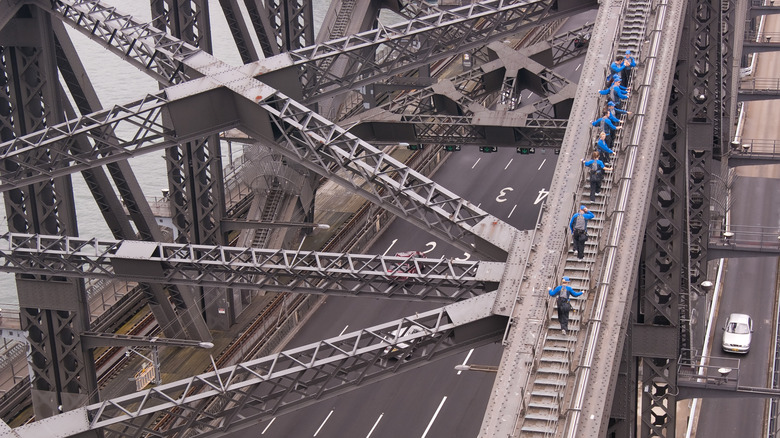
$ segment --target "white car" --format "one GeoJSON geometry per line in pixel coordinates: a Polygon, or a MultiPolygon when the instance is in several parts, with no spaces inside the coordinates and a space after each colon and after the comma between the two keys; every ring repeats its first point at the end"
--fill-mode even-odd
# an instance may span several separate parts
{"type": "MultiPolygon", "coordinates": [[[[424,331],[420,326],[413,325],[403,327],[399,330],[393,330],[386,339],[389,343],[399,338],[414,335],[424,331]]],[[[384,355],[392,359],[401,359],[397,353],[407,349],[411,346],[405,342],[399,342],[394,346],[389,346],[384,349],[384,355]]],[[[412,352],[409,350],[403,359],[407,359],[411,356],[412,352]]]]}
{"type": "Polygon", "coordinates": [[[722,349],[727,352],[740,353],[744,354],[748,352],[750,347],[752,337],[753,327],[752,319],[749,315],[738,313],[732,313],[729,316],[723,329],[724,330],[722,344],[722,349]]]}

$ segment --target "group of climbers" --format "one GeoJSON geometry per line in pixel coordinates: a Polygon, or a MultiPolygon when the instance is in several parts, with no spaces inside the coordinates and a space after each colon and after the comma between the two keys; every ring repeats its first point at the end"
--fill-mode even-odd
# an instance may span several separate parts
{"type": "MultiPolygon", "coordinates": [[[[626,50],[625,55],[619,55],[610,65],[610,72],[606,80],[606,88],[597,92],[608,97],[601,117],[592,122],[592,126],[599,128],[599,132],[595,145],[595,149],[591,154],[591,159],[587,161],[583,160],[583,165],[589,170],[590,194],[590,201],[595,202],[595,195],[599,193],[605,170],[611,170],[611,157],[613,153],[614,138],[622,127],[619,115],[632,113],[623,108],[630,92],[631,71],[637,64],[630,50],[626,50]]],[[[569,314],[572,307],[569,301],[571,297],[581,296],[585,291],[575,291],[569,285],[570,281],[569,277],[562,277],[562,285],[548,289],[549,296],[557,296],[556,302],[560,326],[563,334],[567,335],[569,314]]],[[[587,222],[595,216],[585,205],[581,205],[578,211],[572,217],[569,223],[569,228],[572,234],[573,248],[579,261],[584,258],[585,244],[588,238],[587,229],[587,222]]]]}

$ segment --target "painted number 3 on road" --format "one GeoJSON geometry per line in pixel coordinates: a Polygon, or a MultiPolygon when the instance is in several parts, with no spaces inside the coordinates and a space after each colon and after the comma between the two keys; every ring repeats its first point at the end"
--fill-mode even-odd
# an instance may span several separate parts
{"type": "Polygon", "coordinates": [[[507,192],[515,190],[511,187],[507,187],[502,189],[501,190],[499,196],[496,197],[496,201],[499,202],[505,202],[507,201],[506,196],[507,192]]]}

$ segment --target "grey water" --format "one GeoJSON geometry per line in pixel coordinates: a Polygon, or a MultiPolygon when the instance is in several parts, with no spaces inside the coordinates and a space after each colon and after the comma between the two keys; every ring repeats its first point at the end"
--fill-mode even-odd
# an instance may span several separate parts
{"type": "MultiPolygon", "coordinates": [[[[104,108],[137,100],[147,94],[157,92],[159,87],[152,78],[70,27],[66,26],[92,83],[104,108]]],[[[113,238],[80,174],[72,175],[79,233],[81,237],[113,238]]],[[[151,198],[162,196],[162,190],[168,188],[165,164],[162,152],[137,156],[129,161],[146,197],[151,198]]],[[[212,31],[213,55],[225,62],[237,66],[242,64],[218,1],[210,1],[209,9],[212,31]]],[[[147,0],[103,0],[103,3],[116,7],[120,13],[132,15],[137,22],[151,23],[151,11],[147,0]]],[[[0,273],[0,308],[7,311],[19,310],[14,275],[9,273],[0,273]]],[[[316,36],[332,0],[313,0],[312,4],[316,36]]],[[[7,232],[7,221],[5,217],[5,209],[0,196],[0,232],[7,232]]],[[[383,13],[379,19],[385,25],[399,22],[399,17],[390,13],[383,13]]],[[[223,163],[228,163],[229,159],[223,150],[223,163]]]]}

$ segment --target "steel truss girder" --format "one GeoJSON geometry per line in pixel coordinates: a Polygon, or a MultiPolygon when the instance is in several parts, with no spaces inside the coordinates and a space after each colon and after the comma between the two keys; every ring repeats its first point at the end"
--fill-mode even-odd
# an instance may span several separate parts
{"type": "Polygon", "coordinates": [[[162,111],[167,103],[164,92],[160,92],[124,106],[119,105],[65,122],[15,139],[0,146],[0,156],[4,162],[17,164],[15,171],[0,174],[0,190],[5,191],[18,187],[23,187],[31,183],[42,181],[129,158],[141,151],[150,152],[172,146],[179,142],[171,129],[163,125],[162,111]],[[86,138],[93,147],[89,150],[73,151],[71,145],[75,143],[77,135],[86,138]],[[13,182],[14,178],[23,178],[26,173],[29,177],[18,184],[13,182]],[[48,156],[39,156],[38,150],[48,152],[48,156]],[[129,135],[118,134],[124,130],[128,130],[129,135]],[[45,157],[46,162],[38,162],[45,157]]]}
{"type": "MultiPolygon", "coordinates": [[[[252,41],[249,28],[243,18],[239,4],[239,0],[219,0],[222,10],[224,16],[236,47],[243,64],[245,64],[259,60],[260,56],[252,41]]],[[[253,15],[250,22],[254,23],[257,18],[253,15]]],[[[251,16],[256,9],[247,13],[251,16]]],[[[246,4],[251,4],[254,2],[250,1],[246,4]]]]}
{"type": "Polygon", "coordinates": [[[202,50],[148,24],[133,21],[131,16],[118,13],[115,8],[102,5],[99,1],[90,0],[74,1],[59,0],[52,3],[53,12],[60,15],[63,20],[92,39],[99,42],[126,61],[135,65],[162,84],[173,84],[182,82],[201,76],[198,72],[187,67],[183,61],[193,54],[202,50]]]}
{"type": "MultiPolygon", "coordinates": [[[[721,53],[723,15],[728,14],[728,7],[702,0],[689,3],[687,13],[689,18],[682,36],[674,86],[669,107],[656,188],[656,200],[652,203],[646,236],[645,259],[645,281],[641,310],[646,325],[668,325],[679,328],[679,349],[690,351],[692,338],[690,323],[690,294],[697,290],[700,277],[706,270],[706,240],[709,224],[709,176],[711,172],[713,154],[719,154],[723,143],[723,117],[727,112],[721,71],[731,71],[724,63],[731,62],[728,54],[721,53]]],[[[676,391],[676,359],[644,357],[642,361],[644,378],[641,413],[641,436],[674,436],[676,431],[675,421],[676,391]]]]}
{"type": "Polygon", "coordinates": [[[495,0],[481,2],[412,19],[406,22],[369,31],[290,52],[286,55],[294,67],[304,73],[314,71],[314,76],[303,83],[303,100],[308,102],[321,100],[349,89],[353,89],[385,77],[425,65],[455,53],[480,47],[488,41],[515,34],[528,27],[594,7],[594,3],[589,1],[575,2],[556,10],[556,2],[545,0],[523,2],[495,0]],[[347,67],[344,74],[336,75],[330,69],[337,63],[332,59],[346,58],[347,67]],[[384,47],[381,53],[375,49],[380,46],[384,47]]]}
{"type": "MultiPolygon", "coordinates": [[[[214,245],[224,244],[224,237],[219,226],[224,215],[224,193],[219,139],[215,135],[197,139],[166,149],[165,155],[168,177],[173,225],[180,231],[177,240],[201,244],[214,245]]],[[[205,0],[154,0],[152,4],[155,27],[166,30],[172,35],[208,53],[212,52],[208,8],[205,0]]],[[[230,289],[183,291],[190,297],[214,296],[222,293],[221,298],[206,301],[199,299],[203,304],[199,312],[206,316],[209,328],[200,317],[194,327],[199,332],[193,335],[198,339],[210,339],[208,328],[223,330],[229,327],[234,317],[231,306],[222,306],[229,308],[230,312],[219,312],[217,302],[227,302],[230,289]]]]}
{"type": "MultiPolygon", "coordinates": [[[[300,163],[355,189],[373,201],[431,229],[438,229],[456,242],[467,235],[485,233],[487,238],[491,231],[511,228],[470,203],[318,115],[278,92],[261,104],[290,145],[298,149],[283,149],[300,163]],[[346,181],[330,168],[333,163],[354,176],[346,181]],[[484,232],[474,229],[481,223],[485,226],[484,232]],[[367,189],[364,182],[370,182],[372,188],[367,189]]],[[[0,156],[3,161],[19,164],[17,171],[0,174],[0,191],[125,159],[137,154],[150,152],[178,144],[184,139],[162,124],[162,111],[168,103],[162,92],[147,97],[126,107],[116,107],[74,120],[0,145],[0,156]],[[93,144],[93,149],[74,154],[67,145],[74,141],[77,134],[87,136],[93,144]],[[41,162],[36,150],[49,150],[48,163],[41,162]]],[[[209,131],[192,134],[194,138],[238,126],[238,120],[211,120],[213,127],[200,127],[209,131]]]]}
{"type": "Polygon", "coordinates": [[[575,58],[585,55],[589,47],[588,43],[595,23],[588,23],[578,28],[569,30],[552,38],[550,44],[552,48],[553,65],[557,65],[575,58]]]}
{"type": "MultiPolygon", "coordinates": [[[[273,37],[272,27],[269,20],[271,19],[263,4],[263,0],[244,0],[244,5],[258,40],[262,53],[266,57],[270,57],[279,54],[280,50],[273,37]]],[[[231,15],[240,12],[236,4],[230,8],[234,11],[231,15]]],[[[220,0],[224,6],[225,1],[229,1],[233,4],[239,0],[220,0]]],[[[248,45],[251,39],[245,37],[246,41],[241,43],[248,45]]],[[[242,54],[242,59],[245,65],[248,62],[242,54]]],[[[256,59],[251,60],[254,61],[259,60],[260,56],[256,55],[256,59]]]]}
{"type": "MultiPolygon", "coordinates": [[[[585,0],[557,13],[549,14],[556,2],[549,0],[540,0],[529,2],[512,2],[504,0],[493,0],[478,3],[412,20],[405,23],[370,31],[301,49],[250,64],[254,70],[267,72],[294,65],[304,82],[303,101],[325,98],[375,81],[382,76],[389,76],[424,65],[450,55],[454,46],[464,50],[481,46],[485,41],[513,34],[542,21],[572,14],[595,6],[593,1],[585,0]],[[329,69],[339,57],[347,57],[347,75],[332,75],[329,69]],[[378,46],[390,48],[380,61],[374,55],[378,46]]],[[[200,50],[146,23],[139,23],[96,0],[59,0],[53,4],[53,11],[77,29],[148,73],[162,84],[173,84],[201,76],[198,72],[186,65],[186,60],[200,50]]]]}
{"type": "MultiPolygon", "coordinates": [[[[121,201],[101,168],[90,169],[82,174],[114,237],[120,239],[140,238],[144,240],[163,240],[149,205],[128,163],[121,161],[107,166],[117,190],[121,196],[121,201]],[[136,226],[137,234],[124,211],[125,207],[136,226]]],[[[57,21],[53,21],[59,71],[81,114],[89,113],[102,107],[96,93],[89,82],[88,77],[63,24],[57,21]]],[[[143,289],[155,317],[167,336],[174,337],[184,332],[176,318],[161,285],[145,285],[143,289]]],[[[180,304],[184,302],[175,286],[167,288],[174,302],[180,304]]],[[[68,117],[76,117],[72,109],[68,108],[68,117]]]]}
{"type": "Polygon", "coordinates": [[[103,429],[114,436],[134,437],[150,433],[157,436],[161,431],[154,430],[155,419],[165,413],[175,419],[165,434],[169,436],[187,430],[198,430],[202,437],[228,430],[232,432],[254,425],[270,415],[278,415],[339,394],[357,385],[371,383],[392,376],[395,372],[408,370],[476,346],[500,339],[507,318],[490,315],[490,307],[495,295],[488,295],[390,322],[229,367],[88,406],[89,429],[103,429]],[[473,326],[470,330],[458,331],[467,326],[473,326]]]}
{"type": "Polygon", "coordinates": [[[134,241],[119,241],[8,233],[0,237],[0,271],[83,278],[90,277],[185,285],[224,287],[284,292],[294,292],[449,302],[473,297],[496,288],[504,269],[504,264],[499,262],[469,261],[318,252],[134,241]]]}
{"type": "MultiPolygon", "coordinates": [[[[246,75],[259,73],[253,66],[236,69],[201,51],[190,50],[185,63],[210,79],[184,85],[175,95],[184,98],[203,93],[222,84],[237,93],[246,101],[258,104],[267,112],[277,132],[272,135],[276,143],[280,134],[289,147],[273,145],[291,159],[356,191],[368,199],[470,251],[474,248],[495,258],[506,257],[506,233],[513,233],[512,228],[381,152],[372,146],[358,139],[296,101],[246,75]],[[353,175],[346,180],[331,170],[330,165],[335,165],[353,175]],[[371,183],[367,190],[365,182],[371,183]]],[[[237,126],[236,113],[247,110],[245,103],[235,112],[221,111],[213,116],[219,120],[208,120],[214,125],[195,127],[200,131],[174,136],[163,125],[159,112],[164,103],[162,94],[156,94],[132,105],[141,107],[149,118],[133,119],[136,134],[125,143],[113,135],[109,140],[117,145],[153,143],[157,150],[237,126]],[[148,137],[148,125],[156,134],[148,137]]],[[[49,135],[65,135],[59,138],[67,143],[73,130],[92,136],[99,146],[90,152],[91,165],[99,165],[118,160],[119,156],[107,158],[106,154],[118,153],[129,159],[128,151],[105,143],[97,131],[85,133],[83,118],[58,126],[57,132],[39,133],[21,141],[17,146],[47,143],[54,139],[49,135]],[[106,153],[96,151],[105,147],[106,153]]],[[[43,180],[58,172],[70,173],[65,169],[56,169],[70,160],[54,147],[51,159],[59,164],[39,163],[28,156],[29,163],[19,164],[32,172],[33,178],[43,180]]],[[[107,15],[124,23],[131,23],[126,17],[119,17],[97,2],[89,1],[88,5],[100,6],[97,13],[71,13],[77,16],[107,15]]],[[[243,128],[259,139],[270,135],[252,120],[245,123],[243,128]]],[[[97,114],[98,123],[119,124],[112,111],[97,114]]],[[[169,57],[189,45],[177,40],[171,47],[157,47],[160,53],[170,49],[169,57]]],[[[9,159],[14,146],[7,149],[0,146],[0,158],[9,159]]],[[[131,118],[139,116],[114,107],[116,111],[131,118]]],[[[88,2],[77,2],[82,7],[88,2]]],[[[138,24],[129,27],[135,30],[138,24]]]]}
{"type": "MultiPolygon", "coordinates": [[[[265,11],[271,32],[266,32],[273,35],[279,52],[287,52],[299,49],[314,44],[314,32],[312,0],[265,0],[265,11]]],[[[245,0],[246,4],[259,0],[245,0]]]]}
{"type": "MultiPolygon", "coordinates": [[[[235,97],[251,105],[242,104],[235,112],[226,107],[207,120],[212,126],[196,125],[198,131],[180,134],[162,124],[163,109],[176,112],[177,108],[166,105],[209,92],[222,93],[224,89],[208,90],[216,86],[212,81],[184,84],[180,90],[150,95],[127,108],[117,106],[110,110],[79,118],[0,145],[0,159],[19,166],[16,171],[0,175],[0,190],[46,179],[127,158],[141,151],[149,152],[238,126],[238,112],[249,110],[254,116],[267,117],[282,139],[283,145],[271,145],[293,160],[356,191],[377,204],[464,247],[490,253],[493,245],[501,249],[489,256],[499,258],[505,255],[506,240],[502,233],[513,232],[513,228],[346,131],[299,103],[257,81],[237,74],[225,84],[243,94],[235,97]],[[94,144],[92,149],[73,156],[68,146],[76,135],[87,135],[94,144]],[[131,135],[121,136],[119,125],[130,125],[131,135]],[[36,150],[50,149],[47,157],[39,157],[36,150]],[[172,93],[177,97],[168,102],[164,95],[172,93]],[[106,142],[105,126],[113,131],[106,142]],[[333,165],[346,174],[334,172],[333,165]]],[[[242,128],[258,139],[268,135],[256,121],[243,118],[242,128]]],[[[213,58],[201,52],[201,57],[213,58]]],[[[223,103],[230,105],[229,99],[223,103]]]]}
{"type": "MultiPolygon", "coordinates": [[[[686,146],[683,133],[685,124],[684,106],[680,108],[681,101],[679,80],[675,79],[667,117],[667,126],[661,146],[660,168],[653,192],[654,200],[650,204],[644,251],[644,284],[640,286],[639,313],[642,317],[643,324],[678,327],[680,323],[679,312],[683,264],[683,243],[685,188],[687,177],[685,170],[686,146]]],[[[674,386],[670,387],[676,371],[676,361],[664,358],[642,357],[641,363],[643,380],[642,385],[648,391],[642,391],[640,411],[641,436],[675,436],[674,386]]]]}
{"type": "MultiPolygon", "coordinates": [[[[500,56],[496,59],[496,54],[487,45],[474,54],[473,59],[485,58],[484,63],[461,73],[453,78],[440,80],[439,83],[452,83],[451,88],[468,97],[469,104],[458,107],[463,115],[473,113],[473,105],[481,105],[485,107],[493,107],[497,102],[508,106],[509,111],[518,109],[510,97],[516,90],[506,93],[508,81],[517,87],[517,75],[511,76],[504,72],[504,83],[501,89],[491,85],[495,80],[485,78],[506,70],[506,63],[500,56]]],[[[420,86],[420,78],[392,77],[383,83],[373,84],[374,92],[374,101],[384,101],[378,91],[384,88],[395,89],[393,85],[404,80],[411,82],[416,79],[416,83],[407,86],[404,95],[395,95],[379,108],[395,113],[431,113],[438,112],[429,99],[438,93],[429,86],[420,86]]],[[[584,55],[586,48],[566,49],[567,44],[571,43],[566,34],[555,37],[552,43],[541,42],[523,49],[523,55],[536,62],[544,63],[535,59],[546,58],[544,52],[551,51],[552,65],[544,65],[548,69],[577,56],[584,55]]],[[[566,100],[573,101],[573,94],[558,96],[545,91],[546,96],[529,107],[524,107],[521,111],[530,112],[529,118],[564,118],[568,116],[569,111],[561,111],[557,114],[551,102],[559,103],[566,100]]],[[[583,32],[590,32],[593,24],[577,29],[583,32]]],[[[559,83],[568,82],[565,78],[555,77],[555,81],[559,83]]],[[[363,120],[365,112],[352,119],[363,120]]],[[[520,55],[512,49],[510,57],[516,57],[520,55]]],[[[350,113],[347,120],[354,114],[350,113]]]]}
{"type": "MultiPolygon", "coordinates": [[[[276,93],[260,104],[269,114],[273,127],[279,132],[287,146],[280,151],[304,166],[316,171],[347,187],[395,214],[432,231],[443,232],[445,238],[459,246],[474,249],[490,257],[498,259],[505,258],[509,248],[508,237],[515,229],[396,160],[302,105],[280,93],[276,93]],[[336,169],[348,172],[348,178],[343,178],[340,173],[331,170],[334,165],[336,169]]],[[[257,127],[247,126],[250,131],[257,127]]]]}
{"type": "Polygon", "coordinates": [[[202,50],[211,53],[212,49],[210,30],[210,21],[207,0],[150,0],[154,26],[159,29],[169,29],[169,34],[202,50]]]}

